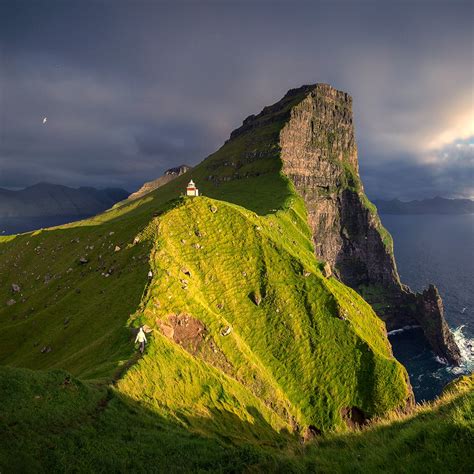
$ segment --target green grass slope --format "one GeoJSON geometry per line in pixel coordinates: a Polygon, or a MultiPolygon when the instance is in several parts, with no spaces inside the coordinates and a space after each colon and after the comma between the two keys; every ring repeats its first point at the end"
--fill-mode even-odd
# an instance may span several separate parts
{"type": "MultiPolygon", "coordinates": [[[[153,281],[135,322],[155,328],[168,323],[173,316],[185,314],[202,322],[207,330],[204,338],[198,340],[199,347],[187,351],[156,330],[150,344],[149,355],[143,359],[119,382],[118,387],[136,400],[144,399],[158,410],[164,409],[182,420],[199,413],[216,418],[216,411],[233,411],[246,421],[253,418],[238,399],[254,402],[269,424],[280,430],[286,424],[312,425],[323,431],[343,426],[341,409],[356,406],[370,417],[402,405],[409,395],[404,370],[392,357],[382,323],[362,299],[334,279],[324,279],[314,258],[301,200],[293,198],[288,208],[266,217],[261,217],[241,207],[203,197],[185,200],[183,204],[152,223],[156,234],[152,257],[153,281]],[[233,331],[224,337],[226,328],[233,331]]],[[[215,430],[223,428],[217,422],[215,430]]]]}
{"type": "Polygon", "coordinates": [[[132,219],[116,222],[97,219],[62,228],[49,229],[4,240],[0,245],[0,271],[2,282],[0,293],[2,304],[0,308],[0,363],[29,367],[34,369],[60,367],[86,378],[101,377],[111,373],[116,369],[118,361],[129,358],[131,353],[127,332],[123,330],[129,316],[140,303],[148,268],[149,244],[130,245],[137,230],[132,219]],[[11,284],[17,284],[21,289],[19,293],[12,293],[11,284]],[[85,258],[88,263],[80,263],[80,258],[85,258]],[[115,251],[115,246],[121,246],[121,251],[115,251]],[[13,299],[15,304],[8,305],[13,299]]]}
{"type": "Polygon", "coordinates": [[[275,430],[296,430],[312,425],[323,431],[345,427],[340,410],[356,406],[370,417],[404,405],[409,393],[404,369],[392,357],[382,324],[362,298],[335,280],[324,278],[314,257],[303,202],[293,195],[279,211],[263,216],[237,205],[204,197],[170,201],[157,208],[144,198],[139,206],[127,206],[82,223],[5,239],[2,249],[5,300],[13,296],[15,304],[1,308],[1,364],[39,369],[62,368],[86,380],[112,380],[133,356],[130,326],[145,323],[154,329],[147,354],[118,384],[118,389],[161,414],[181,420],[194,430],[213,433],[225,431],[239,440],[243,435],[225,420],[228,412],[247,421],[255,419],[254,412],[275,430]],[[186,351],[158,328],[173,315],[189,314],[206,328],[198,350],[186,351]],[[196,425],[190,421],[197,413],[216,422],[196,425]],[[19,284],[22,292],[11,294],[10,283],[19,284]],[[155,277],[148,283],[146,274],[151,267],[155,277]],[[231,328],[230,335],[221,336],[224,329],[231,328]]]}
{"type": "Polygon", "coordinates": [[[236,136],[190,172],[136,201],[123,203],[94,218],[64,226],[0,239],[0,353],[2,404],[0,426],[15,447],[10,451],[1,445],[2,465],[24,471],[66,470],[74,463],[78,471],[109,470],[178,471],[182,469],[241,471],[245,465],[268,466],[271,471],[280,462],[292,469],[304,469],[313,462],[290,458],[301,451],[299,437],[310,430],[323,433],[348,432],[347,413],[356,409],[371,418],[405,406],[411,394],[405,369],[393,358],[384,325],[361,297],[332,277],[326,279],[315,257],[304,204],[281,171],[277,138],[292,105],[302,97],[291,95],[276,109],[271,109],[258,128],[236,136]],[[151,330],[145,355],[138,359],[133,343],[133,328],[145,323],[151,330]],[[179,197],[191,176],[205,196],[191,199],[179,197]],[[12,283],[20,286],[20,292],[12,291],[12,283]]]}
{"type": "MultiPolygon", "coordinates": [[[[302,430],[310,424],[322,431],[345,427],[341,412],[355,406],[371,417],[404,405],[410,394],[405,369],[393,359],[382,324],[362,298],[335,280],[323,278],[314,255],[304,206],[288,179],[281,174],[278,137],[293,105],[304,98],[304,93],[290,95],[258,120],[258,126],[234,136],[222,148],[186,174],[137,201],[126,202],[93,219],[0,241],[1,300],[15,304],[0,306],[0,364],[37,369],[62,368],[85,380],[116,380],[132,358],[131,327],[144,322],[154,330],[148,353],[118,385],[119,389],[168,416],[189,418],[196,410],[214,419],[218,413],[232,413],[247,421],[254,407],[274,429],[302,430]],[[183,342],[193,347],[182,350],[183,341],[163,336],[160,326],[186,314],[202,326],[202,338],[183,342]],[[206,197],[176,200],[191,177],[195,180],[206,197]],[[18,284],[22,291],[12,294],[11,284],[18,284]],[[150,283],[146,276],[150,267],[155,275],[150,283]]],[[[217,421],[212,432],[223,429],[217,421]]]]}
{"type": "MultiPolygon", "coordinates": [[[[453,387],[439,401],[420,407],[409,417],[392,417],[378,422],[358,432],[327,435],[303,446],[298,440],[284,433],[279,434],[266,427],[269,442],[259,445],[252,443],[230,444],[225,436],[207,437],[191,433],[180,424],[161,416],[114,389],[81,382],[60,369],[46,372],[0,367],[0,469],[4,472],[40,473],[45,472],[275,472],[368,473],[377,472],[400,473],[471,473],[474,465],[471,446],[474,441],[472,379],[462,381],[465,387],[453,387]]],[[[243,431],[264,429],[263,421],[258,427],[237,417],[229,417],[229,421],[243,431]]]]}

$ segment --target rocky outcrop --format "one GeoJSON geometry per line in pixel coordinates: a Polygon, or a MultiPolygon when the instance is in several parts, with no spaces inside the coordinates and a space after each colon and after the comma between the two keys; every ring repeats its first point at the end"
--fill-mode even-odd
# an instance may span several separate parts
{"type": "Polygon", "coordinates": [[[420,324],[435,353],[455,364],[460,362],[460,353],[444,318],[442,303],[436,288],[432,286],[421,294],[415,294],[407,287],[401,284],[394,259],[391,236],[382,226],[376,210],[365,195],[359,175],[357,151],[354,132],[351,97],[346,93],[337,90],[326,84],[318,84],[314,86],[305,86],[306,97],[292,108],[289,120],[280,132],[280,142],[283,171],[293,182],[298,192],[305,200],[316,253],[319,258],[329,263],[335,275],[346,284],[359,291],[385,321],[389,330],[413,324],[420,324]]]}
{"type": "Polygon", "coordinates": [[[352,100],[349,96],[326,85],[317,85],[302,102],[293,108],[290,119],[280,134],[281,155],[284,173],[293,181],[297,190],[304,198],[307,206],[316,252],[321,259],[329,262],[336,274],[346,283],[353,287],[374,282],[387,286],[400,286],[390,246],[384,243],[380,233],[381,224],[376,214],[364,198],[362,185],[359,178],[357,154],[352,117],[352,100]]]}
{"type": "Polygon", "coordinates": [[[446,323],[444,316],[444,309],[442,300],[437,289],[434,285],[430,285],[423,293],[416,295],[417,299],[417,312],[418,318],[423,328],[425,335],[430,342],[435,352],[439,354],[444,354],[448,361],[452,363],[459,361],[461,355],[459,350],[446,323]]]}
{"type": "MultiPolygon", "coordinates": [[[[416,294],[400,282],[393,254],[393,244],[390,234],[383,228],[375,207],[366,196],[359,176],[357,147],[355,139],[352,109],[352,99],[347,93],[339,91],[326,84],[304,86],[289,91],[282,100],[245,120],[242,126],[231,134],[231,139],[239,139],[246,134],[255,137],[258,129],[272,127],[280,131],[276,138],[284,174],[291,179],[297,191],[305,200],[316,253],[319,259],[325,262],[325,274],[332,272],[336,277],[362,294],[386,323],[387,329],[391,330],[410,325],[421,325],[426,337],[437,354],[454,364],[460,362],[460,353],[444,318],[441,301],[434,286],[422,294],[416,294]]],[[[276,143],[272,142],[274,146],[268,146],[269,154],[274,152],[276,143]]],[[[259,160],[258,154],[251,159],[259,160]]]]}
{"type": "Polygon", "coordinates": [[[185,164],[180,166],[168,169],[162,176],[152,181],[146,183],[136,192],[131,194],[128,198],[130,200],[134,200],[142,197],[147,194],[164,185],[193,168],[185,164]]]}

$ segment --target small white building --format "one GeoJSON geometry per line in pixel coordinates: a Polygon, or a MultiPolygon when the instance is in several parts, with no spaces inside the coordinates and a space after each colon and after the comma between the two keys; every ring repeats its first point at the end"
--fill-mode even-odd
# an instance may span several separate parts
{"type": "Polygon", "coordinates": [[[198,188],[196,188],[195,184],[192,179],[187,186],[186,191],[187,196],[199,196],[199,192],[198,188]]]}

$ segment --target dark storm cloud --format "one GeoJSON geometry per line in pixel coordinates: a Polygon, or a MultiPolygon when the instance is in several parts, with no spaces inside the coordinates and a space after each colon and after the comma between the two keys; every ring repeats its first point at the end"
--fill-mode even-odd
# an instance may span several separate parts
{"type": "Polygon", "coordinates": [[[305,83],[328,82],[353,94],[362,173],[368,193],[374,196],[396,195],[404,197],[419,189],[427,194],[472,195],[466,176],[472,171],[472,148],[467,147],[462,157],[456,144],[472,132],[472,3],[456,1],[384,2],[152,2],[148,1],[0,2],[0,9],[0,186],[22,186],[44,180],[73,185],[122,186],[131,189],[163,172],[168,167],[184,163],[195,164],[217,149],[246,116],[279,99],[288,89],[305,83]],[[48,117],[47,125],[42,126],[43,115],[48,117]]]}

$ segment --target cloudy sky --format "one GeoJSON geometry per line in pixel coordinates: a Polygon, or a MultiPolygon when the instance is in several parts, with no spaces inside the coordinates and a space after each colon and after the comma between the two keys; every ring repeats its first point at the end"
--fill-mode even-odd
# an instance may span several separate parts
{"type": "Polygon", "coordinates": [[[132,191],[144,181],[155,178],[168,168],[182,163],[195,164],[217,149],[245,117],[280,99],[288,89],[309,83],[326,82],[353,95],[361,172],[369,197],[400,197],[406,199],[435,196],[474,197],[474,72],[474,2],[461,0],[375,1],[274,2],[270,1],[144,1],[0,0],[0,187],[18,188],[44,181],[69,185],[120,186],[132,191]]]}

